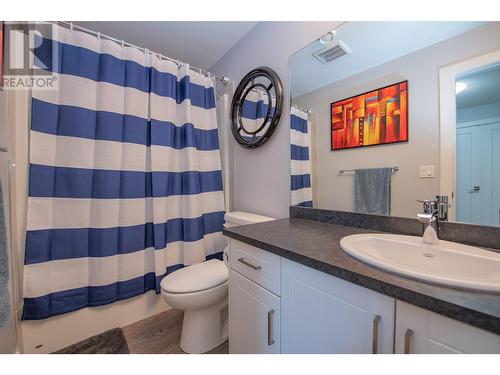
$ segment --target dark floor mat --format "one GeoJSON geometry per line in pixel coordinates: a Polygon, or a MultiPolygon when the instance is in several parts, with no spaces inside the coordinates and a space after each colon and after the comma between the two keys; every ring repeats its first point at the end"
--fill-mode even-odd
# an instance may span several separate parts
{"type": "Polygon", "coordinates": [[[91,337],[67,347],[55,352],[55,354],[129,354],[129,349],[125,337],[121,328],[115,328],[91,337]]]}

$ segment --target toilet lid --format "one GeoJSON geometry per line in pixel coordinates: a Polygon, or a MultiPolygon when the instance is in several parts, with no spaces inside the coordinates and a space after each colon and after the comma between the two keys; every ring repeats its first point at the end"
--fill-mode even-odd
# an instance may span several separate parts
{"type": "Polygon", "coordinates": [[[162,290],[171,293],[190,293],[205,290],[220,285],[228,280],[228,271],[223,261],[215,259],[207,261],[182,268],[170,274],[163,278],[160,284],[162,290]]]}

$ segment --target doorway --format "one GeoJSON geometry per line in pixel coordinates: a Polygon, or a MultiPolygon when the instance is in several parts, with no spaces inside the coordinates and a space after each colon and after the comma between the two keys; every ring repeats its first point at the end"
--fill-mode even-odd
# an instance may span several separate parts
{"type": "Polygon", "coordinates": [[[448,196],[450,205],[449,220],[474,224],[500,226],[500,50],[450,65],[440,69],[440,176],[440,194],[448,196]]]}
{"type": "Polygon", "coordinates": [[[455,183],[456,207],[456,221],[485,225],[500,226],[500,62],[461,74],[456,77],[456,179],[455,183]]]}

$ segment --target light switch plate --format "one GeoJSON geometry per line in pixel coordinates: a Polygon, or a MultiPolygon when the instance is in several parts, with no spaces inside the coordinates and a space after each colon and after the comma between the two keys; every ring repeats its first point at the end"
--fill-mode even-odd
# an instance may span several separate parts
{"type": "Polygon", "coordinates": [[[431,178],[435,177],[435,169],[434,165],[429,165],[431,166],[420,166],[419,169],[419,177],[422,178],[431,178]]]}

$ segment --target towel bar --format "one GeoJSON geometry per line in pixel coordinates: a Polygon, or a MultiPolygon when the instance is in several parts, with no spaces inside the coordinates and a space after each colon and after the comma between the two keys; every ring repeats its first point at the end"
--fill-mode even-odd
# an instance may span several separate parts
{"type": "MultiPolygon", "coordinates": [[[[342,169],[338,171],[338,175],[343,175],[347,173],[354,172],[357,170],[355,169],[342,169]]],[[[398,171],[399,171],[399,167],[397,166],[390,168],[393,170],[390,172],[394,173],[398,171]]]]}

